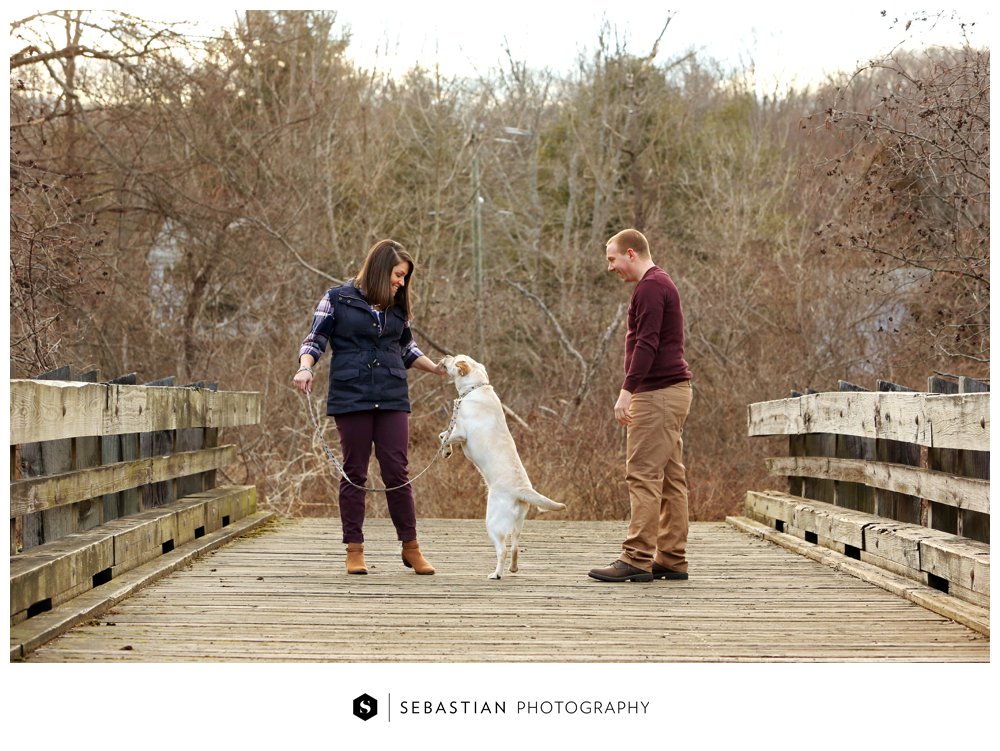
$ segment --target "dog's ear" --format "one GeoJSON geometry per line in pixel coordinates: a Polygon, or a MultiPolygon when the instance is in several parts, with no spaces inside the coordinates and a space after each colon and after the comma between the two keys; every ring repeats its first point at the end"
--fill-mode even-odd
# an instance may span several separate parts
{"type": "Polygon", "coordinates": [[[460,360],[455,363],[456,368],[461,376],[466,376],[472,371],[468,362],[464,360],[460,360]]]}

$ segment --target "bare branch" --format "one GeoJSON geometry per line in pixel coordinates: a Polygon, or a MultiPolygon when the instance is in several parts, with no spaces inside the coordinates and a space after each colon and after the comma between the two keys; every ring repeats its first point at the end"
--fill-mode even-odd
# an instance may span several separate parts
{"type": "Polygon", "coordinates": [[[560,343],[567,353],[573,357],[578,363],[581,373],[581,379],[586,377],[587,365],[585,360],[576,348],[572,345],[559,322],[543,300],[520,285],[507,279],[506,283],[534,302],[549,320],[559,339],[560,343]]]}

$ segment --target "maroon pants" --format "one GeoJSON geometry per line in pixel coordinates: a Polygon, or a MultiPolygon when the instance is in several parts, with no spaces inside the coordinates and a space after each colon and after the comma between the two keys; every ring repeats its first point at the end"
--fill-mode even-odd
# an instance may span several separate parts
{"type": "MultiPolygon", "coordinates": [[[[400,541],[405,542],[416,539],[416,517],[411,485],[402,485],[408,482],[408,412],[370,410],[338,415],[334,417],[339,434],[345,472],[352,482],[359,486],[366,486],[369,461],[373,444],[384,486],[388,488],[400,487],[385,493],[390,516],[400,541]]],[[[344,543],[362,543],[365,512],[365,492],[341,477],[339,501],[344,543]]]]}

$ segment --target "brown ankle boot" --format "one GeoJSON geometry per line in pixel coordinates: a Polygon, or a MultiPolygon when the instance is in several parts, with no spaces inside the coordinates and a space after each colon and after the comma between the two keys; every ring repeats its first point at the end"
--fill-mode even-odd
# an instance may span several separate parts
{"type": "Polygon", "coordinates": [[[346,565],[348,574],[359,574],[364,575],[368,573],[364,559],[363,548],[363,544],[359,543],[349,543],[347,546],[347,554],[346,565]]]}
{"type": "Polygon", "coordinates": [[[417,540],[404,542],[402,546],[402,559],[405,566],[409,568],[413,568],[416,574],[427,575],[434,574],[435,570],[431,565],[424,557],[421,552],[417,540]]]}

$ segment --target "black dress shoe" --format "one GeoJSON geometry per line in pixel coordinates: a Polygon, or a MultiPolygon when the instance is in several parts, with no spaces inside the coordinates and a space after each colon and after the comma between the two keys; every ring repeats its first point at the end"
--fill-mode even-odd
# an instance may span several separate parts
{"type": "Polygon", "coordinates": [[[643,582],[648,582],[653,580],[653,574],[642,570],[620,560],[616,560],[606,567],[602,568],[594,568],[589,573],[590,577],[601,581],[618,582],[628,581],[643,582]]]}
{"type": "Polygon", "coordinates": [[[689,578],[687,572],[676,571],[674,570],[654,562],[652,569],[652,575],[654,579],[681,580],[686,580],[689,578]]]}

